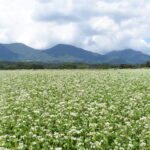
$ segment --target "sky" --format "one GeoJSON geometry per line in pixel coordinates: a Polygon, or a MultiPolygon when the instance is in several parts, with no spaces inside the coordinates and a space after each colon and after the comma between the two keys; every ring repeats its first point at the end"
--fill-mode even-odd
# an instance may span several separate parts
{"type": "Polygon", "coordinates": [[[141,51],[145,53],[150,54],[150,1],[146,0],[0,0],[0,43],[16,43],[20,42],[35,48],[39,49],[43,49],[51,47],[57,44],[68,44],[83,48],[91,51],[96,52],[103,54],[113,50],[120,50],[129,48],[141,51]]]}

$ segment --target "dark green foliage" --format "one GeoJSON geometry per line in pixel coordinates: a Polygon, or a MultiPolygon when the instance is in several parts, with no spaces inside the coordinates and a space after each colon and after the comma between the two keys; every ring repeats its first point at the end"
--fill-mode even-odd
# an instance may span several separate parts
{"type": "Polygon", "coordinates": [[[138,66],[131,64],[123,64],[119,65],[120,70],[121,69],[132,68],[136,68],[138,66]]]}
{"type": "Polygon", "coordinates": [[[145,65],[145,67],[150,67],[150,61],[148,61],[145,65]]]}
{"type": "Polygon", "coordinates": [[[11,69],[9,70],[22,69],[44,69],[44,66],[42,64],[34,63],[20,62],[0,62],[0,69],[2,70],[6,70],[11,69]]]}
{"type": "Polygon", "coordinates": [[[44,69],[44,66],[40,64],[30,63],[18,62],[20,63],[16,63],[15,67],[17,68],[15,69],[44,69]]]}
{"type": "Polygon", "coordinates": [[[145,64],[140,65],[126,64],[94,64],[78,63],[51,63],[29,62],[0,62],[0,69],[3,70],[7,70],[24,69],[125,69],[129,68],[132,69],[146,67],[150,67],[150,62],[148,62],[145,64]]]}

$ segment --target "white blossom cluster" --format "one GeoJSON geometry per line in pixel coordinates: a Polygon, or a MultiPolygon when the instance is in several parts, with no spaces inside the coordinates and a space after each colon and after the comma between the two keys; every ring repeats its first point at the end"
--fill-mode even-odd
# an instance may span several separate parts
{"type": "Polygon", "coordinates": [[[149,150],[150,148],[150,70],[146,69],[132,70],[127,70],[56,70],[32,71],[0,71],[0,149],[7,150],[149,150]]]}

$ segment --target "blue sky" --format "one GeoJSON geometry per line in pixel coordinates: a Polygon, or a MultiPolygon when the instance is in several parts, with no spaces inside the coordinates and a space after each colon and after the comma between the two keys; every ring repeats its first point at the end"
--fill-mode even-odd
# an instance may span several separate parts
{"type": "Polygon", "coordinates": [[[70,44],[87,49],[92,51],[101,53],[105,53],[112,50],[119,50],[123,49],[130,48],[142,51],[150,54],[150,1],[146,0],[0,0],[0,43],[6,43],[21,42],[30,46],[41,49],[51,47],[59,43],[70,44]]]}

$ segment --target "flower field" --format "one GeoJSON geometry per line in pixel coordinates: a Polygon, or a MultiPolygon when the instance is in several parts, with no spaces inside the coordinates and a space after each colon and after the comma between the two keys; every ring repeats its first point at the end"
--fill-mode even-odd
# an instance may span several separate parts
{"type": "Polygon", "coordinates": [[[138,69],[136,70],[48,70],[30,71],[26,70],[22,71],[0,71],[0,150],[81,150],[150,150],[150,70],[146,69],[138,69]]]}

